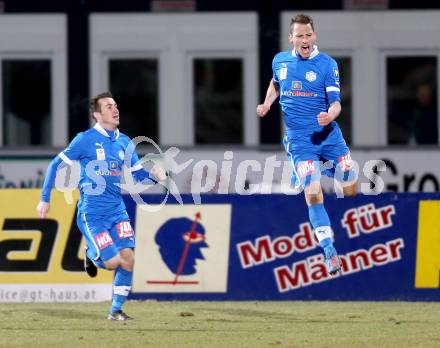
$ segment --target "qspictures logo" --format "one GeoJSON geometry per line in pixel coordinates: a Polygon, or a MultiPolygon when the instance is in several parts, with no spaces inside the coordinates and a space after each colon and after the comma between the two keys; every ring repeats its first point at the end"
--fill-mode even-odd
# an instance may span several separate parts
{"type": "Polygon", "coordinates": [[[138,206],[136,217],[137,245],[133,287],[134,292],[162,293],[201,292],[227,292],[227,275],[230,237],[231,209],[230,204],[210,204],[208,205],[166,205],[159,211],[155,213],[147,213],[138,206]]]}
{"type": "MultiPolygon", "coordinates": [[[[246,159],[233,164],[234,156],[233,151],[225,151],[220,166],[212,159],[200,159],[190,158],[182,162],[177,157],[181,151],[175,147],[171,147],[164,151],[150,138],[143,136],[139,136],[132,139],[124,152],[117,155],[123,158],[123,171],[112,170],[115,166],[102,160],[93,160],[86,165],[84,174],[91,180],[92,185],[84,185],[84,193],[88,195],[101,195],[105,190],[107,184],[114,185],[130,195],[137,205],[147,212],[157,212],[166,204],[169,195],[173,196],[179,204],[183,202],[177,182],[178,175],[182,176],[186,170],[191,173],[189,183],[194,204],[201,204],[201,194],[215,192],[223,194],[232,193],[243,195],[272,193],[272,187],[275,183],[275,172],[281,173],[280,191],[285,194],[298,194],[303,189],[301,185],[297,186],[292,180],[292,165],[290,161],[278,161],[275,156],[268,156],[263,163],[255,159],[246,159]],[[151,163],[154,168],[159,157],[163,163],[161,165],[167,172],[167,179],[156,183],[148,179],[139,182],[133,178],[132,173],[142,168],[145,163],[147,169],[151,163]],[[154,185],[162,186],[165,194],[161,204],[150,205],[141,197],[154,185]],[[141,144],[154,147],[154,152],[146,154],[133,165],[132,160],[137,146],[141,144]],[[248,180],[249,174],[256,175],[261,174],[263,179],[258,183],[252,183],[248,180]],[[121,174],[121,180],[108,183],[101,176],[117,176],[121,174]]],[[[308,166],[314,169],[315,175],[330,170],[338,180],[334,180],[334,190],[338,198],[344,197],[344,193],[338,182],[347,181],[346,174],[349,175],[349,181],[357,180],[360,173],[364,174],[369,183],[362,183],[358,186],[363,194],[376,195],[383,191],[384,183],[377,172],[387,171],[382,160],[370,160],[365,163],[361,172],[358,163],[346,155],[342,157],[337,161],[311,161],[308,166]],[[343,168],[350,169],[350,173],[342,172],[343,168]]],[[[55,186],[58,191],[65,193],[66,202],[72,205],[71,194],[72,188],[78,186],[80,175],[80,167],[76,160],[66,170],[65,163],[60,164],[55,186]]],[[[307,93],[299,90],[292,93],[307,93]]]]}

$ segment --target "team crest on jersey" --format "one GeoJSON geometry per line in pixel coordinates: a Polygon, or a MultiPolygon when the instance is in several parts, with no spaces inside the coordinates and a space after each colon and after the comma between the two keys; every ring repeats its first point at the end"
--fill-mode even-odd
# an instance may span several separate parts
{"type": "Polygon", "coordinates": [[[313,71],[309,71],[307,72],[306,73],[305,78],[310,82],[311,82],[315,81],[317,76],[315,72],[313,71]]]}
{"type": "Polygon", "coordinates": [[[102,143],[95,143],[96,149],[97,160],[105,160],[105,153],[104,148],[102,143]]]}
{"type": "Polygon", "coordinates": [[[295,90],[300,90],[302,89],[302,85],[301,81],[292,81],[292,89],[295,90]]]}

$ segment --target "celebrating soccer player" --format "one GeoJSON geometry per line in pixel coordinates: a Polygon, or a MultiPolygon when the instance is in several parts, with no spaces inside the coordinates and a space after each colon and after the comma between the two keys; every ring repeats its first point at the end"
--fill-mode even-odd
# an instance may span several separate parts
{"type": "Polygon", "coordinates": [[[293,47],[292,51],[280,52],[274,57],[272,65],[273,76],[269,84],[264,103],[257,106],[257,114],[261,117],[265,116],[278,96],[283,113],[286,132],[283,142],[289,159],[293,166],[291,181],[295,186],[304,188],[304,192],[309,211],[309,218],[320,246],[323,248],[325,261],[329,274],[335,274],[341,271],[342,266],[333,244],[333,234],[329,217],[323,204],[323,195],[320,182],[321,173],[333,177],[343,190],[344,195],[355,195],[357,191],[357,178],[347,145],[335,120],[341,112],[339,73],[337,64],[334,59],[319,50],[315,44],[317,36],[312,18],[308,15],[300,14],[291,19],[289,41],[293,47]]]}
{"type": "Polygon", "coordinates": [[[97,267],[108,270],[115,270],[113,286],[113,298],[108,320],[127,320],[132,318],[122,311],[122,307],[131,289],[134,257],[135,238],[121,194],[120,182],[126,153],[132,153],[130,162],[132,175],[138,181],[148,180],[155,183],[166,179],[166,173],[162,168],[155,166],[149,174],[139,162],[136,152],[127,149],[131,143],[130,139],[118,131],[119,119],[119,111],[112,94],[107,92],[98,95],[92,98],[90,104],[90,112],[96,123],[94,127],[78,134],[72,141],[67,148],[56,156],[49,165],[37,210],[41,218],[45,218],[49,211],[50,193],[54,185],[57,169],[67,165],[72,165],[72,161],[79,161],[81,168],[79,187],[80,191],[80,198],[78,205],[77,223],[87,243],[86,252],[84,258],[86,271],[90,277],[95,277],[97,273],[97,267]]]}

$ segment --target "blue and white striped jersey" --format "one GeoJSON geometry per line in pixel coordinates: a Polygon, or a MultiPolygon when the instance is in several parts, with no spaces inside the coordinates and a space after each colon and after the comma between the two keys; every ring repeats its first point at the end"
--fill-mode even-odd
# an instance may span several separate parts
{"type": "Polygon", "coordinates": [[[330,104],[336,101],[340,101],[339,71],[336,61],[325,53],[319,51],[316,45],[310,57],[305,59],[295,52],[295,50],[278,53],[274,58],[272,63],[273,75],[273,80],[280,85],[280,97],[279,101],[283,111],[287,134],[302,132],[309,134],[313,132],[322,130],[317,121],[318,114],[323,111],[326,112],[330,104]]]}

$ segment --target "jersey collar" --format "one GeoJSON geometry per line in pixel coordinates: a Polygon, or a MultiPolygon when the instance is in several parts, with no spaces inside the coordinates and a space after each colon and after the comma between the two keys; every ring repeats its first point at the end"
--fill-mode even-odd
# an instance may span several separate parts
{"type": "MultiPolygon", "coordinates": [[[[93,128],[97,131],[103,135],[107,137],[111,137],[110,136],[107,132],[100,124],[96,123],[93,128]]],[[[117,128],[116,127],[115,134],[115,138],[113,139],[118,139],[120,135],[119,129],[117,128]]]]}
{"type": "MultiPolygon", "coordinates": [[[[309,58],[306,59],[312,59],[318,55],[319,53],[319,51],[317,45],[314,45],[313,48],[313,50],[309,58]]],[[[293,57],[303,58],[296,52],[296,51],[294,48],[291,52],[293,57]]]]}

